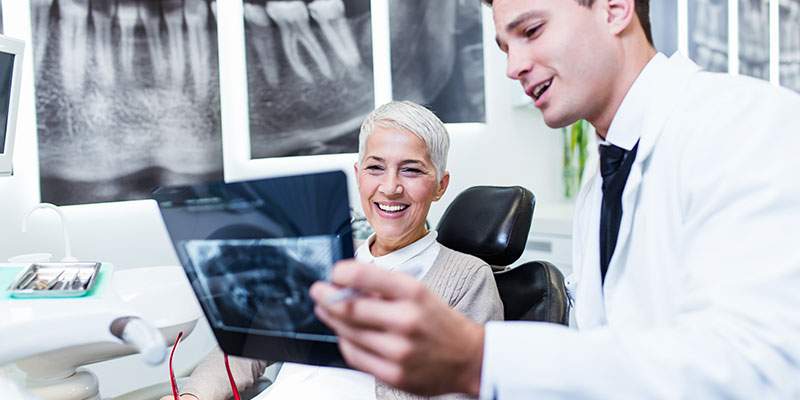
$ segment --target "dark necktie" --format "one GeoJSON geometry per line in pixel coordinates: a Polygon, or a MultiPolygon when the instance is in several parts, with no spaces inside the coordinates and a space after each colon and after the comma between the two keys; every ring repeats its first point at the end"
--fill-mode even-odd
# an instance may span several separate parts
{"type": "Polygon", "coordinates": [[[622,216],[622,194],[638,149],[638,140],[636,145],[629,151],[613,145],[599,145],[600,167],[602,179],[602,200],[600,224],[600,251],[601,283],[604,281],[609,264],[615,249],[622,216]]]}

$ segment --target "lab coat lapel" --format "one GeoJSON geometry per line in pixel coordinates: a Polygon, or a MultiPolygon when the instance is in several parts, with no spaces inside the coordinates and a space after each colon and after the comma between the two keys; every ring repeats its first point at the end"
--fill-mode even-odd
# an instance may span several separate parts
{"type": "Polygon", "coordinates": [[[575,304],[575,320],[581,329],[585,329],[605,324],[605,314],[599,265],[599,208],[591,205],[600,203],[602,198],[601,185],[601,180],[597,171],[597,164],[592,168],[595,172],[585,185],[578,198],[573,232],[581,232],[581,236],[573,239],[573,251],[575,271],[568,281],[572,286],[575,304]]]}
{"type": "Polygon", "coordinates": [[[677,54],[670,58],[669,62],[676,67],[668,78],[660,81],[651,91],[656,94],[648,106],[639,142],[639,147],[624,189],[622,200],[623,213],[615,251],[610,261],[605,283],[606,290],[614,285],[619,277],[623,273],[626,262],[631,232],[639,204],[638,200],[643,177],[646,173],[648,162],[654,148],[669,117],[680,102],[680,96],[684,91],[692,74],[698,71],[699,66],[677,54]]]}

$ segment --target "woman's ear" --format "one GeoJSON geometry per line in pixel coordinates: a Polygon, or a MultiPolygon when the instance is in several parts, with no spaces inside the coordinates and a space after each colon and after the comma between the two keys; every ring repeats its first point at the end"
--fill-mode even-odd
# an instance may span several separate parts
{"type": "Polygon", "coordinates": [[[630,26],[636,14],[635,11],[635,0],[605,0],[606,4],[607,20],[610,31],[613,35],[618,35],[630,26]]]}
{"type": "Polygon", "coordinates": [[[359,163],[357,162],[355,162],[353,166],[354,170],[354,173],[356,177],[358,177],[359,171],[359,166],[358,168],[359,163]]]}
{"type": "Polygon", "coordinates": [[[445,171],[439,183],[436,193],[434,197],[434,201],[438,201],[444,194],[449,184],[449,180],[450,176],[448,171],[445,171]]]}

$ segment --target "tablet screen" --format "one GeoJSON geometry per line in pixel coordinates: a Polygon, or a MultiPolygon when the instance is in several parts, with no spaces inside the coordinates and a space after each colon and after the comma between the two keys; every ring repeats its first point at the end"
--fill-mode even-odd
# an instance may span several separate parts
{"type": "Polygon", "coordinates": [[[327,280],[332,263],[341,258],[341,247],[336,236],[311,236],[307,237],[242,240],[190,240],[183,243],[184,250],[196,272],[199,291],[198,298],[207,304],[209,321],[215,327],[245,333],[255,333],[313,340],[335,341],[330,335],[330,331],[315,318],[313,311],[314,304],[307,290],[317,280],[327,280]]]}
{"type": "Polygon", "coordinates": [[[237,342],[249,341],[254,336],[336,343],[336,336],[317,319],[313,311],[314,304],[309,295],[309,288],[315,281],[327,279],[334,263],[340,259],[353,257],[349,204],[346,179],[343,172],[331,172],[231,183],[217,183],[158,189],[152,194],[158,204],[173,245],[205,314],[221,345],[226,346],[221,337],[230,342],[226,347],[235,348],[237,342]]]}

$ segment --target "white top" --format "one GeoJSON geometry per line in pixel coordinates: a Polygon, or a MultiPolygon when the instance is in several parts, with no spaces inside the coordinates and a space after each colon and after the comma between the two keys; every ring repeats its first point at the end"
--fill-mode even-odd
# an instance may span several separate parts
{"type": "MultiPolygon", "coordinates": [[[[256,398],[260,400],[310,399],[321,400],[356,400],[375,400],[375,381],[373,376],[361,372],[348,369],[314,366],[292,363],[284,363],[274,383],[262,394],[256,398]]],[[[375,257],[370,253],[369,244],[374,241],[374,234],[356,250],[355,257],[358,262],[371,263],[386,269],[406,273],[420,280],[429,270],[438,256],[441,246],[436,240],[438,232],[432,231],[422,238],[405,247],[383,256],[375,257]]]]}
{"type": "Polygon", "coordinates": [[[516,399],[545,398],[683,399],[688,398],[800,398],[800,294],[800,241],[800,187],[796,178],[800,168],[800,134],[800,95],[751,78],[708,73],[678,54],[668,59],[659,54],[649,63],[630,90],[613,120],[608,139],[619,147],[632,147],[639,135],[639,149],[623,194],[623,215],[617,246],[602,287],[599,268],[599,221],[601,202],[601,181],[596,170],[578,196],[573,231],[573,273],[566,282],[574,304],[573,312],[578,330],[542,323],[488,323],[486,332],[481,387],[482,398],[516,399]]]}

